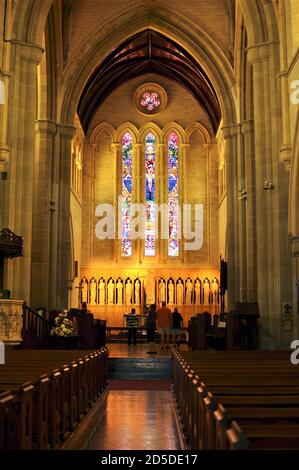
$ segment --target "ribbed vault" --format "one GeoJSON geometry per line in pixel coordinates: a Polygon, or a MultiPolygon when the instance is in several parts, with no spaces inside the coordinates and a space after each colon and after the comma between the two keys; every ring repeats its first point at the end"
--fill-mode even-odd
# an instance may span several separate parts
{"type": "Polygon", "coordinates": [[[160,33],[147,29],[135,35],[124,42],[117,48],[111,52],[95,70],[89,79],[83,91],[78,107],[78,113],[83,127],[86,133],[90,123],[99,106],[118,86],[135,77],[150,73],[154,73],[164,76],[177,82],[187,90],[198,102],[202,106],[211,122],[215,132],[217,131],[221,118],[220,106],[214,89],[208,77],[202,68],[186,50],[160,33]]]}

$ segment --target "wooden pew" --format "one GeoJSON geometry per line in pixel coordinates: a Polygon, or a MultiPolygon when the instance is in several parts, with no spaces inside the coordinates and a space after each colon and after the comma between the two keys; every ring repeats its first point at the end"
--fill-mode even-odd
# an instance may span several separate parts
{"type": "Polygon", "coordinates": [[[204,351],[199,353],[173,353],[173,384],[182,420],[189,444],[192,449],[238,449],[243,448],[247,445],[251,448],[277,448],[280,441],[282,448],[293,448],[299,445],[297,430],[299,421],[299,380],[296,368],[289,363],[289,352],[269,352],[215,353],[210,354],[204,351]]]}
{"type": "Polygon", "coordinates": [[[97,351],[84,351],[83,356],[78,358],[78,351],[35,351],[24,350],[7,351],[6,358],[6,364],[0,368],[0,429],[0,449],[36,449],[59,448],[80,420],[107,386],[107,360],[108,352],[105,347],[97,351]]]}

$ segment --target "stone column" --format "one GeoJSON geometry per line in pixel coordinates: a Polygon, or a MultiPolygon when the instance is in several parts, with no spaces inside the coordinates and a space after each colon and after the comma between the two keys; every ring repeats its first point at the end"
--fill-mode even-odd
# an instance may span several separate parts
{"type": "Polygon", "coordinates": [[[34,173],[33,219],[32,236],[32,262],[31,299],[30,304],[32,308],[44,307],[48,307],[50,303],[50,293],[54,286],[50,284],[49,272],[49,268],[53,262],[53,258],[50,251],[51,239],[51,225],[57,209],[57,200],[54,193],[52,195],[53,173],[54,167],[53,156],[55,156],[55,137],[57,130],[57,123],[47,120],[40,120],[36,122],[36,151],[34,173]]]}
{"type": "Polygon", "coordinates": [[[118,219],[118,198],[120,194],[119,190],[120,186],[119,175],[121,175],[120,167],[119,165],[120,159],[121,145],[118,143],[113,143],[111,146],[113,153],[114,164],[113,165],[114,178],[113,199],[113,203],[115,214],[114,222],[115,224],[115,229],[114,252],[114,256],[116,261],[118,261],[120,254],[120,245],[121,241],[118,236],[119,232],[119,227],[122,221],[118,219]]]}
{"type": "Polygon", "coordinates": [[[281,315],[283,302],[291,302],[291,287],[290,246],[287,239],[288,176],[281,165],[278,158],[282,134],[280,89],[277,77],[279,69],[279,52],[277,43],[263,43],[247,49],[248,59],[252,66],[253,73],[255,161],[256,197],[257,268],[258,279],[257,284],[258,301],[261,315],[260,326],[261,343],[263,347],[272,348],[282,347],[284,341],[282,330],[281,315]],[[264,190],[264,186],[265,181],[273,182],[273,189],[264,190]]]}
{"type": "Polygon", "coordinates": [[[24,258],[8,261],[5,275],[6,285],[12,292],[12,297],[23,299],[28,302],[30,298],[31,278],[32,225],[32,215],[34,187],[35,143],[35,123],[37,111],[37,64],[41,61],[42,49],[38,46],[17,41],[11,41],[12,54],[14,67],[12,80],[7,99],[9,104],[8,140],[11,146],[10,158],[7,167],[8,174],[7,189],[5,196],[5,211],[4,218],[7,226],[16,233],[24,236],[24,258]]]}
{"type": "Polygon", "coordinates": [[[246,206],[246,249],[247,293],[247,300],[250,302],[257,301],[257,276],[256,243],[256,195],[255,172],[254,145],[254,125],[253,121],[246,121],[242,123],[242,132],[244,140],[244,152],[245,174],[245,189],[247,193],[247,198],[245,202],[246,206]]]}
{"type": "Polygon", "coordinates": [[[236,303],[239,299],[240,286],[239,273],[239,254],[238,245],[239,241],[238,226],[238,182],[237,159],[237,148],[238,126],[226,126],[222,128],[223,137],[225,140],[225,149],[227,198],[227,250],[228,272],[228,310],[230,311],[235,309],[236,303]]]}
{"type": "Polygon", "coordinates": [[[184,224],[183,213],[183,208],[187,198],[187,188],[188,184],[187,169],[187,153],[190,148],[190,144],[182,144],[179,148],[181,151],[181,165],[179,161],[179,201],[181,213],[180,228],[181,238],[179,242],[179,257],[181,261],[185,264],[186,262],[187,254],[185,250],[184,242],[185,242],[184,238],[183,229],[184,224]]]}
{"type": "Polygon", "coordinates": [[[70,272],[70,261],[71,257],[70,248],[70,202],[71,180],[71,142],[75,132],[76,128],[71,126],[63,125],[59,125],[59,144],[60,155],[58,173],[58,190],[57,213],[57,250],[54,245],[54,252],[57,260],[56,277],[56,290],[55,294],[56,302],[56,308],[62,309],[68,307],[68,291],[71,285],[70,272]]]}

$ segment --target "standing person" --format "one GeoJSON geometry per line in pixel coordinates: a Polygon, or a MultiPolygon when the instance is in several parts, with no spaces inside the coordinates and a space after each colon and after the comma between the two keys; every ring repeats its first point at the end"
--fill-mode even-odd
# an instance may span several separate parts
{"type": "MultiPolygon", "coordinates": [[[[148,315],[146,319],[146,324],[145,324],[147,331],[147,342],[153,345],[155,341],[156,320],[157,316],[156,309],[156,305],[152,304],[148,313],[148,315]]],[[[146,353],[151,354],[155,354],[156,352],[152,350],[151,346],[149,351],[146,353]]]]}
{"type": "Polygon", "coordinates": [[[127,317],[128,337],[128,345],[131,345],[132,340],[133,342],[133,344],[136,345],[137,343],[137,333],[138,319],[136,315],[136,311],[135,308],[132,308],[131,312],[127,317]]]}
{"type": "Polygon", "coordinates": [[[166,347],[169,347],[169,335],[171,328],[171,311],[170,309],[166,307],[166,302],[164,301],[162,302],[162,306],[161,308],[157,310],[157,326],[159,330],[159,332],[161,336],[161,349],[163,349],[165,345],[165,340],[166,342],[166,347]]]}
{"type": "Polygon", "coordinates": [[[180,339],[181,335],[181,330],[183,326],[183,318],[181,314],[179,312],[177,307],[176,306],[172,315],[172,328],[173,340],[173,344],[175,347],[177,341],[180,339]]]}

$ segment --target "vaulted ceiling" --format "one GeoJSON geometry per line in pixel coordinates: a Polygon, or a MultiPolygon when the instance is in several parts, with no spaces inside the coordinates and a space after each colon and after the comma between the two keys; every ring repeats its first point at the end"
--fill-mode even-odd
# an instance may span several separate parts
{"type": "Polygon", "coordinates": [[[93,73],[89,79],[83,91],[78,107],[78,114],[85,132],[87,132],[92,119],[98,109],[105,99],[119,86],[131,79],[149,73],[154,73],[164,76],[177,82],[192,94],[205,111],[212,124],[215,133],[220,125],[221,113],[216,93],[209,79],[202,68],[186,50],[165,36],[151,30],[146,30],[132,37],[111,52],[93,73]]]}

